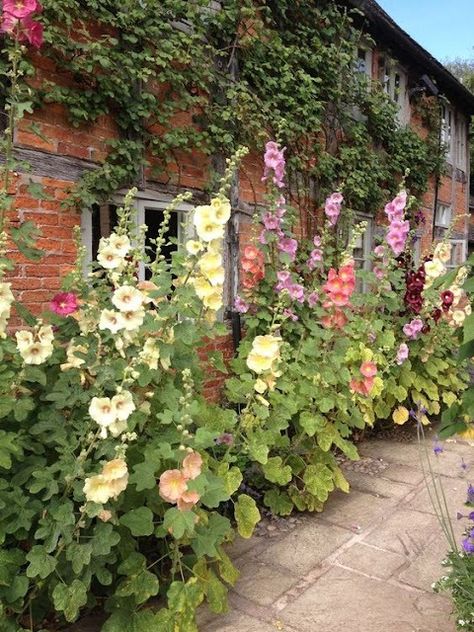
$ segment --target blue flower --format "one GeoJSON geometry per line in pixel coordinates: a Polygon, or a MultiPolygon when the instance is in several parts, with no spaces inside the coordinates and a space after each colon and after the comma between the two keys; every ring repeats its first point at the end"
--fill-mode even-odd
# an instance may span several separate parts
{"type": "Polygon", "coordinates": [[[469,483],[467,493],[467,497],[466,504],[469,504],[474,505],[474,485],[470,484],[469,483]]]}
{"type": "Polygon", "coordinates": [[[465,552],[469,555],[473,554],[474,552],[474,542],[469,538],[465,538],[462,543],[462,546],[465,552]]]}

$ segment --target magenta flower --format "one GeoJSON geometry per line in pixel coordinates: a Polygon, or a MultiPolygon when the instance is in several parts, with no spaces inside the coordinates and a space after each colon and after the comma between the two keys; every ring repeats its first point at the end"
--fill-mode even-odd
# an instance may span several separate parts
{"type": "Polygon", "coordinates": [[[285,253],[289,255],[292,261],[295,258],[298,245],[297,240],[289,237],[281,237],[277,243],[277,247],[280,251],[285,253]]]}
{"type": "Polygon", "coordinates": [[[242,313],[247,313],[250,307],[248,303],[243,299],[239,296],[237,295],[235,298],[234,303],[234,307],[237,312],[242,313]]]}
{"type": "Polygon", "coordinates": [[[289,293],[290,297],[294,300],[299,301],[297,302],[303,303],[305,299],[304,292],[304,288],[302,285],[294,283],[295,284],[292,284],[286,288],[289,293]]]}
{"type": "Polygon", "coordinates": [[[343,197],[341,193],[335,192],[328,197],[325,202],[325,213],[331,225],[334,226],[337,222],[341,209],[341,205],[343,201],[343,197]]]}
{"type": "Polygon", "coordinates": [[[409,349],[406,343],[401,343],[398,349],[396,357],[396,363],[399,365],[403,364],[408,358],[409,354],[409,349]]]}
{"type": "Polygon", "coordinates": [[[287,289],[292,282],[291,279],[291,275],[289,271],[279,271],[278,273],[277,271],[277,276],[278,282],[274,289],[277,291],[281,291],[287,289]]]}
{"type": "Polygon", "coordinates": [[[34,13],[40,12],[42,8],[37,0],[3,0],[3,13],[8,14],[16,18],[22,19],[32,15],[34,13]]]}
{"type": "Polygon", "coordinates": [[[78,302],[77,297],[74,293],[70,292],[62,292],[54,296],[50,304],[50,309],[55,313],[62,316],[66,316],[74,312],[78,309],[78,302]]]}
{"type": "Polygon", "coordinates": [[[270,213],[272,212],[268,212],[263,216],[262,220],[266,230],[275,231],[281,230],[281,218],[276,214],[270,213]]]}
{"type": "Polygon", "coordinates": [[[299,320],[298,316],[294,313],[294,311],[288,308],[285,308],[283,311],[283,315],[291,320],[295,322],[299,320]]]}
{"type": "Polygon", "coordinates": [[[280,150],[279,145],[273,141],[268,141],[265,148],[264,159],[265,166],[264,171],[263,181],[267,180],[271,172],[273,171],[272,182],[279,188],[284,188],[285,164],[284,154],[285,148],[280,150]]]}
{"type": "Polygon", "coordinates": [[[40,23],[32,19],[29,16],[23,20],[24,33],[23,33],[29,43],[34,47],[38,49],[42,46],[43,42],[43,25],[40,23]]]}

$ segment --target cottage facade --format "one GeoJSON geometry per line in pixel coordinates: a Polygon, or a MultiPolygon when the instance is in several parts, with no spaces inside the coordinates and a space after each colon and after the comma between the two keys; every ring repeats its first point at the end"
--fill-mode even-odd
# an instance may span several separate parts
{"type": "MultiPolygon", "coordinates": [[[[73,264],[75,256],[74,227],[79,225],[89,260],[95,257],[100,237],[108,234],[114,222],[116,206],[121,202],[123,191],[117,191],[108,204],[98,207],[72,210],[62,207],[68,191],[85,171],[94,169],[107,154],[107,141],[115,137],[117,132],[113,118],[103,116],[94,126],[71,128],[62,105],[52,104],[24,117],[14,135],[18,156],[32,166],[29,175],[17,175],[16,205],[20,218],[34,220],[43,232],[39,245],[47,253],[40,262],[33,263],[12,252],[17,264],[13,282],[21,300],[36,312],[44,310],[59,287],[61,277],[73,264]],[[45,195],[42,200],[29,194],[31,180],[41,184],[45,195]]],[[[420,229],[417,250],[418,256],[429,249],[433,239],[443,238],[454,218],[455,224],[451,236],[453,251],[451,265],[456,265],[465,260],[468,249],[469,227],[469,161],[468,140],[470,117],[474,112],[474,97],[436,60],[409,36],[372,0],[347,0],[347,4],[359,8],[365,16],[365,26],[371,41],[354,52],[354,72],[363,73],[379,83],[397,105],[399,125],[411,125],[423,135],[426,131],[413,106],[414,97],[423,94],[437,99],[441,128],[439,144],[446,148],[446,171],[440,178],[433,177],[422,204],[426,224],[420,229]]],[[[235,210],[230,239],[244,244],[248,238],[252,212],[264,193],[261,178],[262,165],[259,155],[246,158],[241,172],[238,199],[232,200],[235,210]]],[[[164,208],[177,190],[172,186],[155,180],[145,172],[136,202],[139,222],[148,224],[151,238],[157,234],[164,208]]],[[[207,179],[209,164],[204,155],[194,152],[186,157],[181,164],[180,186],[192,190],[196,201],[204,199],[202,191],[207,179]]],[[[369,268],[373,240],[379,229],[374,218],[368,217],[369,227],[355,254],[359,267],[369,268]]],[[[36,82],[53,81],[59,84],[71,80],[58,75],[53,62],[35,53],[36,82]]],[[[238,263],[233,244],[229,243],[227,302],[229,308],[238,285],[238,263]]],[[[182,222],[191,205],[183,204],[172,219],[170,231],[181,242],[186,236],[182,222]]],[[[215,344],[229,355],[233,352],[231,336],[215,344]]],[[[217,379],[208,384],[211,391],[219,388],[217,379]]],[[[143,267],[139,273],[144,279],[147,273],[143,267]]]]}

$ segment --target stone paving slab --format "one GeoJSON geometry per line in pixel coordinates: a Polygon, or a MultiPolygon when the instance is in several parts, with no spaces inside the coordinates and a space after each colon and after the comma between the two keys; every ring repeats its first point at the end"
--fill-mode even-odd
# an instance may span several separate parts
{"type": "MultiPolygon", "coordinates": [[[[231,553],[242,575],[230,598],[232,611],[224,617],[213,617],[202,625],[202,632],[428,632],[454,632],[450,600],[433,592],[431,586],[443,573],[441,562],[445,556],[448,546],[429,501],[420,460],[420,448],[416,441],[409,443],[377,440],[364,442],[360,447],[361,463],[343,468],[354,489],[348,494],[334,493],[322,514],[306,515],[293,531],[234,544],[231,553]]],[[[459,467],[463,460],[474,467],[474,445],[461,441],[450,441],[445,446],[445,451],[436,462],[445,485],[450,511],[454,515],[462,507],[469,475],[459,467]]],[[[429,452],[432,447],[432,436],[428,435],[424,442],[429,452]]],[[[459,538],[461,522],[454,528],[459,538]]]]}

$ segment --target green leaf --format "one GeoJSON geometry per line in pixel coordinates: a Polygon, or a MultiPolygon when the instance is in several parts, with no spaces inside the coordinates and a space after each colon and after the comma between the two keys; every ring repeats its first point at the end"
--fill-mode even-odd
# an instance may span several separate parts
{"type": "Polygon", "coordinates": [[[81,607],[87,603],[87,587],[82,581],[75,579],[70,586],[59,582],[54,589],[52,595],[55,609],[64,613],[65,620],[72,623],[77,617],[81,607]]]}
{"type": "Polygon", "coordinates": [[[130,477],[130,483],[135,485],[138,492],[149,489],[152,489],[156,487],[156,474],[160,467],[161,459],[159,455],[155,453],[146,453],[144,462],[136,464],[133,468],[133,472],[130,477]]]}
{"type": "Polygon", "coordinates": [[[202,525],[198,524],[195,529],[195,533],[191,545],[198,558],[205,556],[212,557],[218,557],[219,554],[217,548],[232,531],[230,521],[226,518],[217,513],[212,513],[207,523],[202,525]]]}
{"type": "Polygon", "coordinates": [[[249,451],[250,455],[254,460],[263,465],[267,463],[268,458],[269,448],[267,445],[260,443],[255,440],[251,440],[249,443],[249,451]]]}
{"type": "Polygon", "coordinates": [[[218,564],[219,572],[222,578],[230,585],[234,586],[238,579],[240,575],[239,571],[237,569],[233,564],[229,556],[225,553],[221,547],[219,550],[219,557],[218,564]]]}
{"type": "Polygon", "coordinates": [[[230,468],[228,472],[224,475],[225,483],[225,489],[229,497],[233,495],[239,488],[242,482],[243,478],[241,470],[235,466],[230,468]]]}
{"type": "Polygon", "coordinates": [[[463,344],[471,342],[474,338],[474,312],[465,318],[464,322],[463,335],[463,344]]]}
{"type": "Polygon", "coordinates": [[[154,529],[153,520],[153,512],[147,507],[140,507],[136,509],[133,509],[121,516],[120,521],[121,524],[129,528],[132,534],[137,537],[144,536],[148,536],[152,534],[154,529]]]}
{"type": "Polygon", "coordinates": [[[116,590],[115,595],[118,597],[128,597],[133,596],[137,605],[141,604],[147,601],[149,598],[157,595],[159,591],[159,582],[157,576],[153,573],[145,569],[140,572],[130,576],[119,584],[116,590]]]}
{"type": "Polygon", "coordinates": [[[94,528],[93,537],[91,541],[94,556],[104,556],[109,555],[113,547],[119,543],[120,539],[120,535],[114,529],[113,525],[100,522],[94,528]]]}
{"type": "Polygon", "coordinates": [[[167,510],[164,515],[163,526],[166,531],[172,534],[175,539],[181,539],[186,533],[191,534],[194,532],[196,515],[193,511],[181,511],[175,507],[167,510]]]}
{"type": "Polygon", "coordinates": [[[321,502],[325,502],[329,496],[329,492],[334,489],[333,475],[331,469],[322,463],[319,463],[315,465],[308,465],[304,474],[303,479],[307,491],[313,495],[321,502]]]}
{"type": "Polygon", "coordinates": [[[292,478],[292,471],[289,465],[284,465],[281,457],[277,456],[269,458],[266,464],[261,467],[263,471],[266,479],[272,482],[283,486],[290,482],[292,478]]]}
{"type": "Polygon", "coordinates": [[[228,500],[230,495],[226,488],[226,480],[207,471],[203,476],[205,483],[205,489],[200,499],[202,504],[209,508],[217,508],[221,502],[228,500]]]}
{"type": "Polygon", "coordinates": [[[224,584],[219,580],[215,574],[211,571],[209,575],[206,594],[210,610],[218,615],[228,611],[228,591],[224,584]]]}
{"type": "Polygon", "coordinates": [[[244,538],[249,539],[252,535],[255,527],[261,518],[260,513],[253,498],[245,494],[240,494],[235,505],[235,517],[239,534],[244,538]]]}
{"type": "Polygon", "coordinates": [[[273,514],[278,515],[285,516],[290,515],[294,507],[294,505],[290,498],[286,492],[282,492],[276,489],[271,489],[266,492],[264,498],[264,504],[269,507],[273,514]]]}
{"type": "Polygon", "coordinates": [[[100,632],[152,632],[157,631],[170,632],[174,632],[174,628],[167,629],[160,624],[160,613],[155,613],[151,610],[145,609],[138,612],[131,612],[129,608],[113,613],[102,627],[100,632]]]}
{"type": "Polygon", "coordinates": [[[42,580],[47,577],[53,572],[57,565],[57,559],[48,554],[43,546],[35,544],[26,556],[27,561],[30,563],[26,570],[26,575],[31,578],[39,576],[42,580]]]}
{"type": "Polygon", "coordinates": [[[301,426],[307,434],[311,437],[317,432],[319,432],[323,430],[326,424],[325,418],[321,415],[317,413],[313,413],[309,411],[304,411],[300,413],[299,421],[301,426]]]}
{"type": "Polygon", "coordinates": [[[71,542],[66,549],[66,559],[72,563],[73,572],[77,575],[79,575],[84,567],[89,565],[92,553],[92,544],[90,543],[81,544],[77,542],[71,542]]]}

